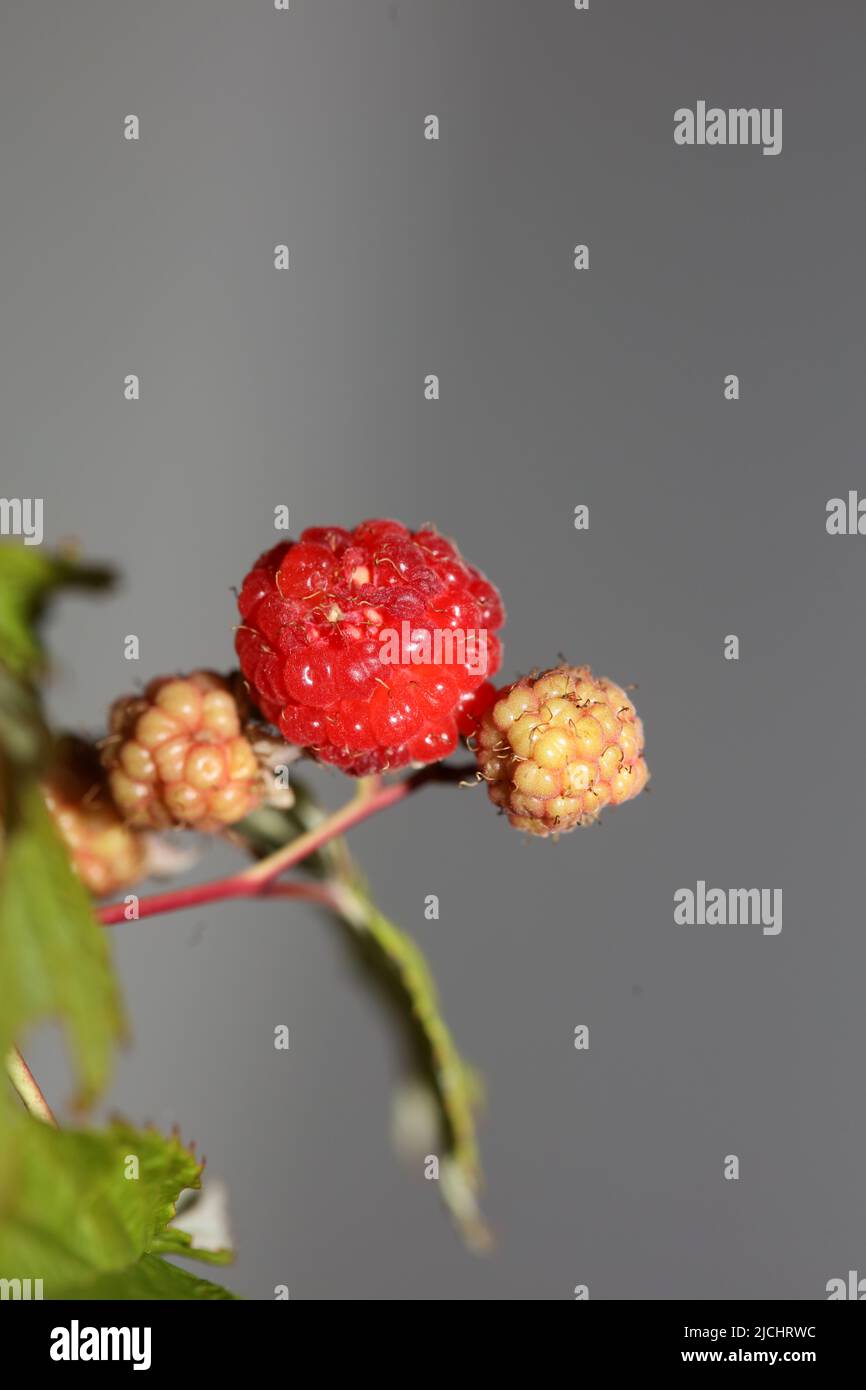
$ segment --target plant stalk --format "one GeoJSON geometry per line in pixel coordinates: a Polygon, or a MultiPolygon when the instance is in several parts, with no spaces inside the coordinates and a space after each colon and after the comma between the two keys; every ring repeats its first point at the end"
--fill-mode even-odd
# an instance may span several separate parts
{"type": "Polygon", "coordinates": [[[6,1069],[13,1086],[30,1114],[48,1124],[57,1127],[57,1121],[40,1088],[19,1050],[14,1045],[6,1055],[6,1069]]]}

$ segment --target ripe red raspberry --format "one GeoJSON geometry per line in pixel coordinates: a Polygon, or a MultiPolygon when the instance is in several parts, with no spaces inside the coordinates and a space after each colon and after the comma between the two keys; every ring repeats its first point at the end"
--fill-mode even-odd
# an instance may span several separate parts
{"type": "Polygon", "coordinates": [[[42,788],[47,806],[67,848],[73,867],[89,892],[96,896],[113,894],[139,880],[146,874],[145,838],[125,825],[111,799],[96,749],[82,740],[68,736],[58,741],[52,765],[43,781],[42,788]]]}
{"type": "Polygon", "coordinates": [[[605,805],[617,805],[638,795],[650,776],[643,755],[643,726],[628,695],[616,684],[593,676],[589,668],[563,665],[503,687],[495,704],[482,720],[477,741],[478,768],[489,786],[490,798],[507,812],[512,826],[542,836],[593,822],[605,805]]]}
{"type": "Polygon", "coordinates": [[[501,647],[495,633],[505,620],[499,593],[479,572],[464,561],[454,545],[430,527],[413,533],[396,521],[371,520],[350,531],[335,527],[306,529],[298,541],[280,544],[262,556],[245,579],[238,601],[242,622],[235,637],[238,656],[254,702],[290,743],[306,748],[319,760],[337,765],[352,775],[368,775],[414,762],[428,763],[449,755],[459,732],[477,729],[476,692],[499,667],[501,647]]]}
{"type": "Polygon", "coordinates": [[[243,818],[257,806],[261,798],[260,768],[251,744],[242,731],[242,712],[229,682],[210,671],[197,671],[186,677],[161,677],[150,682],[142,696],[125,696],[114,702],[110,712],[110,734],[102,753],[114,801],[130,825],[157,829],[184,824],[203,831],[216,831],[243,818]]]}

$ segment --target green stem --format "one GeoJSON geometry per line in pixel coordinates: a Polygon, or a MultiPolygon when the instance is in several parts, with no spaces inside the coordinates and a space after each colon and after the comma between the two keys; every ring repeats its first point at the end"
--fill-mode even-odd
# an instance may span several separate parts
{"type": "Polygon", "coordinates": [[[452,1155],[474,1187],[480,1182],[480,1161],[474,1120],[475,1088],[468,1069],[441,1014],[437,987],[426,959],[414,940],[388,919],[368,896],[351,887],[336,885],[334,893],[342,917],[353,929],[367,933],[398,976],[418,1025],[428,1044],[435,1077],[452,1138],[452,1155]]]}
{"type": "Polygon", "coordinates": [[[31,1115],[57,1128],[57,1122],[38,1084],[17,1047],[12,1047],[6,1057],[6,1069],[14,1088],[31,1115]]]}
{"type": "Polygon", "coordinates": [[[371,945],[379,962],[397,983],[413,1030],[421,1044],[443,1125],[446,1153],[440,1165],[440,1192],[467,1244],[479,1252],[490,1248],[493,1239],[478,1206],[477,1196],[483,1181],[475,1119],[480,1097],[480,1084],[473,1069],[465,1062],[443,1017],[436,984],[426,959],[415,941],[385,916],[373,901],[343,841],[333,841],[333,848],[340,851],[338,875],[318,883],[276,883],[265,889],[261,896],[309,900],[329,910],[361,941],[371,945]]]}
{"type": "Polygon", "coordinates": [[[468,1244],[477,1251],[488,1249],[493,1241],[477,1203],[482,1175],[475,1120],[480,1088],[476,1075],[462,1057],[441,1012],[437,988],[428,963],[416,942],[385,916],[372,900],[360,875],[351,863],[348,876],[330,885],[339,917],[357,934],[371,942],[378,955],[397,980],[408,1005],[413,1027],[422,1044],[444,1126],[446,1153],[440,1164],[439,1182],[441,1194],[468,1244]]]}

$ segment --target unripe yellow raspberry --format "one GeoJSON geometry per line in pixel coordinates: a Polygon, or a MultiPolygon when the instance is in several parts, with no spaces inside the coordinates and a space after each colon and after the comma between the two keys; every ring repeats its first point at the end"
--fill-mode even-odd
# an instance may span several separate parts
{"type": "Polygon", "coordinates": [[[102,752],[112,795],[127,824],[157,829],[183,824],[207,832],[217,831],[249,814],[261,801],[261,776],[258,760],[242,727],[242,714],[231,682],[209,671],[197,671],[185,677],[163,677],[152,680],[141,697],[127,696],[115,701],[110,711],[110,733],[102,752]]]}
{"type": "Polygon", "coordinates": [[[595,678],[589,668],[563,665],[520,680],[498,692],[498,698],[481,722],[477,738],[477,755],[480,774],[487,782],[491,800],[507,813],[512,826],[543,837],[593,822],[606,805],[617,805],[638,795],[650,777],[643,756],[643,726],[625,690],[604,678],[595,678]]]}
{"type": "Polygon", "coordinates": [[[67,848],[73,867],[89,892],[95,896],[110,895],[135,883],[147,874],[144,837],[127,826],[113,804],[96,750],[82,740],[66,737],[58,741],[53,763],[43,782],[43,793],[46,803],[67,848]]]}

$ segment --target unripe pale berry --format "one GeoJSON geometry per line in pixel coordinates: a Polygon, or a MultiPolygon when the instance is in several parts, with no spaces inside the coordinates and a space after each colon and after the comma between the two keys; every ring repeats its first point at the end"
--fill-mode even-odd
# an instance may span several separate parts
{"type": "Polygon", "coordinates": [[[58,741],[53,762],[42,784],[45,801],[67,849],[74,869],[90,893],[97,897],[113,894],[141,879],[147,873],[145,838],[125,824],[109,794],[105,773],[95,749],[80,739],[66,737],[58,741]]]}
{"type": "Polygon", "coordinates": [[[631,701],[621,687],[603,678],[595,678],[589,668],[563,665],[534,676],[526,677],[499,691],[493,706],[482,718],[477,738],[477,755],[480,774],[487,782],[491,800],[506,812],[513,826],[541,837],[594,822],[605,805],[617,805],[638,795],[650,777],[643,755],[643,727],[631,701]]]}
{"type": "Polygon", "coordinates": [[[112,796],[129,825],[158,829],[180,824],[211,832],[238,821],[255,809],[261,799],[261,776],[258,760],[242,728],[243,713],[231,682],[209,671],[196,671],[187,677],[159,677],[148,685],[143,696],[127,696],[115,701],[110,713],[110,733],[102,752],[112,796]]]}

